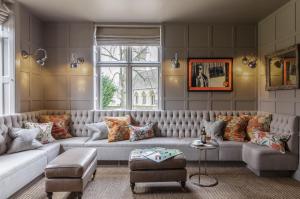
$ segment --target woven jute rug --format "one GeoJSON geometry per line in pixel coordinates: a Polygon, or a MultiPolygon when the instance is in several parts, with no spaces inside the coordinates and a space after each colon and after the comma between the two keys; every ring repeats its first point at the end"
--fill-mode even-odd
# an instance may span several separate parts
{"type": "MultiPolygon", "coordinates": [[[[83,199],[158,199],[220,199],[267,198],[280,198],[285,199],[289,198],[294,199],[300,198],[300,182],[288,177],[257,177],[245,167],[217,167],[213,166],[208,168],[208,173],[218,178],[219,184],[214,187],[204,188],[195,186],[188,179],[187,183],[186,190],[182,190],[178,183],[141,183],[136,185],[136,194],[132,194],[129,184],[129,171],[127,166],[102,166],[97,168],[97,174],[95,180],[89,183],[83,194],[83,199]]],[[[46,196],[44,182],[44,177],[35,182],[30,186],[18,194],[13,198],[24,199],[46,199],[46,196]]],[[[53,198],[56,199],[67,199],[74,198],[73,193],[54,193],[53,198]]],[[[196,166],[189,166],[187,169],[189,174],[198,170],[196,166]]]]}

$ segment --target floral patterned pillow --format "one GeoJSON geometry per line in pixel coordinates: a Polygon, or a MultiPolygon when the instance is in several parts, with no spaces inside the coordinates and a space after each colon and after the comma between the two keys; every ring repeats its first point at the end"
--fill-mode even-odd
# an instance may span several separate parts
{"type": "Polygon", "coordinates": [[[223,137],[223,140],[244,142],[246,138],[246,129],[248,121],[250,117],[248,115],[236,116],[228,116],[220,115],[218,116],[217,116],[216,120],[221,120],[225,122],[226,124],[226,125],[223,137]]]}
{"type": "Polygon", "coordinates": [[[49,122],[53,122],[52,135],[56,140],[70,138],[73,136],[70,133],[70,115],[66,115],[66,114],[64,115],[41,115],[39,118],[39,122],[44,123],[49,122]]]}
{"type": "Polygon", "coordinates": [[[130,131],[129,127],[130,121],[130,116],[126,116],[124,117],[108,117],[104,118],[104,120],[109,130],[108,135],[108,142],[113,142],[125,140],[129,140],[130,136],[130,131]]]}
{"type": "Polygon", "coordinates": [[[130,141],[136,141],[151,138],[155,136],[153,128],[154,124],[153,123],[149,123],[144,126],[135,126],[129,125],[130,131],[130,141]]]}
{"type": "Polygon", "coordinates": [[[249,120],[247,128],[247,136],[250,141],[253,137],[253,133],[258,130],[261,131],[269,132],[270,130],[271,118],[271,114],[267,114],[269,115],[260,115],[254,116],[249,120]]]}
{"type": "Polygon", "coordinates": [[[254,132],[251,140],[251,142],[260,145],[268,146],[268,147],[273,149],[282,153],[285,153],[286,151],[286,144],[288,140],[289,140],[291,135],[289,134],[283,134],[279,135],[268,133],[270,132],[260,131],[258,130],[254,132]]]}
{"type": "Polygon", "coordinates": [[[37,134],[36,140],[40,141],[43,144],[51,143],[51,142],[55,141],[51,133],[53,125],[54,124],[50,122],[48,123],[41,123],[25,122],[24,125],[25,128],[28,129],[33,129],[38,128],[40,129],[40,133],[37,134]]]}

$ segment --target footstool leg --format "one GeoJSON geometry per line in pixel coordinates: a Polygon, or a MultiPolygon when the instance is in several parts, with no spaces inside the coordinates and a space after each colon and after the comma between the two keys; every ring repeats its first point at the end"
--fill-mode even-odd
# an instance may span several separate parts
{"type": "Polygon", "coordinates": [[[95,170],[92,177],[92,181],[94,181],[96,175],[96,171],[98,170],[95,170]]]}
{"type": "Polygon", "coordinates": [[[52,199],[53,193],[51,192],[47,192],[47,197],[48,199],[52,199]]]}
{"type": "Polygon", "coordinates": [[[81,199],[83,194],[81,193],[83,192],[77,192],[77,198],[80,199],[81,199]]]}
{"type": "Polygon", "coordinates": [[[180,183],[182,188],[185,188],[186,184],[186,182],[185,181],[181,181],[180,183]]]}
{"type": "Polygon", "coordinates": [[[130,185],[132,193],[134,193],[135,183],[131,182],[130,185]]]}

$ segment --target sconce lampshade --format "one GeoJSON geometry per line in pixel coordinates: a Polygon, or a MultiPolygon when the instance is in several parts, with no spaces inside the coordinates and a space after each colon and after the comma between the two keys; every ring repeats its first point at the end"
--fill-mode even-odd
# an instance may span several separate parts
{"type": "Polygon", "coordinates": [[[257,57],[255,56],[245,56],[242,58],[242,62],[245,66],[246,65],[250,68],[255,68],[257,64],[257,57]]]}
{"type": "Polygon", "coordinates": [[[178,53],[176,52],[173,59],[171,59],[172,63],[172,68],[180,68],[179,58],[178,57],[178,53]]]}
{"type": "Polygon", "coordinates": [[[84,63],[84,58],[82,57],[77,57],[77,55],[73,53],[71,55],[71,60],[70,67],[73,68],[77,68],[80,64],[84,63]]]}

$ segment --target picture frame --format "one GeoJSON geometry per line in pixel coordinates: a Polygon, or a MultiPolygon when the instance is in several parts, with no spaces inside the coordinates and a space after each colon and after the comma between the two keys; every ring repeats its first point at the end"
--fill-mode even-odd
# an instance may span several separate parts
{"type": "Polygon", "coordinates": [[[188,91],[220,91],[231,92],[233,88],[233,81],[232,77],[233,67],[233,58],[188,58],[188,91]]]}

